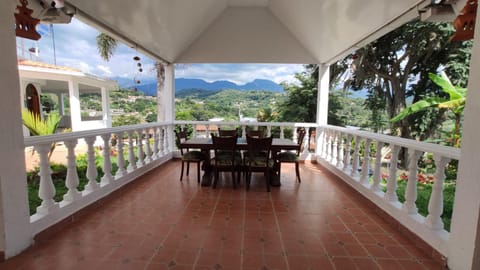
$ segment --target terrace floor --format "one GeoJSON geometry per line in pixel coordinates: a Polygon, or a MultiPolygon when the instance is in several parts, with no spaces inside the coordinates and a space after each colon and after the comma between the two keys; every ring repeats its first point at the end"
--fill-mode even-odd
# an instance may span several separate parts
{"type": "Polygon", "coordinates": [[[282,165],[282,186],[267,193],[260,174],[254,177],[250,191],[245,191],[243,183],[241,188],[233,189],[229,174],[225,174],[217,189],[197,185],[195,165],[189,177],[179,182],[180,161],[170,161],[123,188],[101,202],[99,207],[92,207],[76,221],[64,226],[55,234],[45,235],[36,241],[35,245],[23,253],[0,264],[1,270],[18,269],[221,269],[333,269],[341,270],[356,269],[444,269],[378,215],[361,196],[318,165],[307,163],[301,165],[302,184],[295,183],[294,165],[282,165]]]}

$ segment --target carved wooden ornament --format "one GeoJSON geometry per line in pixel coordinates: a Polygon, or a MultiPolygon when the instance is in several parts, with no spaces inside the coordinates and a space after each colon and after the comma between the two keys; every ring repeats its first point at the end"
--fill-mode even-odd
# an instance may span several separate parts
{"type": "Polygon", "coordinates": [[[20,12],[14,14],[16,22],[16,36],[34,40],[40,40],[41,36],[36,30],[36,25],[41,21],[37,19],[30,16],[34,11],[28,8],[27,9],[28,1],[26,0],[20,0],[21,6],[17,6],[17,10],[20,12]]]}
{"type": "Polygon", "coordinates": [[[474,37],[475,23],[478,1],[476,0],[468,0],[465,6],[460,13],[460,15],[454,20],[453,24],[457,32],[451,37],[451,41],[463,41],[471,39],[474,37]]]}

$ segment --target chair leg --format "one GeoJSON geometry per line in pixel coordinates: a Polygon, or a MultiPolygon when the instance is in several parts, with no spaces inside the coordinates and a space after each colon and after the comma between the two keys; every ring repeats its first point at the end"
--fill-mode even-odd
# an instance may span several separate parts
{"type": "Polygon", "coordinates": [[[219,173],[217,169],[215,169],[214,174],[214,181],[212,187],[214,190],[216,187],[219,176],[219,173]]]}
{"type": "Polygon", "coordinates": [[[187,163],[187,170],[186,175],[189,176],[189,172],[190,162],[189,160],[187,163]]]}
{"type": "Polygon", "coordinates": [[[295,162],[296,175],[299,183],[301,183],[301,181],[299,169],[299,162],[297,162],[299,161],[295,162]]]}
{"type": "Polygon", "coordinates": [[[265,176],[266,182],[267,192],[270,192],[270,172],[267,168],[266,174],[265,172],[265,176]]]}
{"type": "Polygon", "coordinates": [[[232,176],[233,188],[236,189],[236,180],[235,173],[235,169],[232,169],[232,176]]]}
{"type": "Polygon", "coordinates": [[[183,178],[184,166],[184,161],[182,161],[181,174],[180,180],[181,182],[183,178]]]}
{"type": "Polygon", "coordinates": [[[201,167],[200,163],[202,162],[197,162],[197,183],[200,183],[200,165],[201,167]]]}

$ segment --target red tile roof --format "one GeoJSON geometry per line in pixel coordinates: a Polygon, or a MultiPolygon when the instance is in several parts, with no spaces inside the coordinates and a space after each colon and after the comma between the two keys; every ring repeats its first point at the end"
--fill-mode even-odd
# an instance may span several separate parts
{"type": "Polygon", "coordinates": [[[23,59],[19,59],[18,61],[18,65],[28,66],[32,67],[36,67],[50,69],[67,71],[80,72],[82,71],[80,70],[75,68],[60,66],[53,65],[41,62],[39,62],[23,59]]]}

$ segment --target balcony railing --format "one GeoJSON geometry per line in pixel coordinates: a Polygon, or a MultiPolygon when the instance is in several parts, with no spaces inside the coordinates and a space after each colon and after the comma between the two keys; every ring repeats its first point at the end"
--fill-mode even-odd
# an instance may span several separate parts
{"type": "Polygon", "coordinates": [[[40,137],[30,137],[25,139],[25,147],[33,147],[39,154],[40,180],[39,197],[42,202],[30,219],[34,235],[89,205],[150,170],[171,159],[176,151],[173,128],[190,126],[194,137],[206,136],[220,128],[239,128],[244,138],[247,128],[264,128],[268,135],[281,138],[290,138],[296,142],[296,130],[301,127],[311,131],[305,138],[302,158],[316,160],[424,240],[441,253],[446,255],[449,233],[444,228],[441,217],[443,209],[443,186],[445,178],[445,168],[450,160],[458,160],[460,155],[459,149],[333,126],[319,126],[313,123],[277,123],[177,121],[168,123],[156,123],[60,134],[40,137]],[[419,169],[417,162],[424,153],[432,154],[435,166],[433,190],[429,199],[428,214],[423,217],[417,210],[417,176],[419,169]],[[67,173],[65,179],[65,185],[68,190],[61,201],[57,202],[53,198],[56,192],[52,179],[48,155],[51,145],[62,141],[67,149],[66,159],[67,173]],[[404,196],[406,201],[400,202],[397,196],[397,186],[399,155],[401,151],[407,151],[409,163],[407,172],[408,182],[404,196]],[[80,144],[86,144],[87,168],[86,175],[88,182],[83,190],[79,192],[75,147],[80,144]],[[382,184],[382,147],[391,151],[386,182],[382,184]],[[101,155],[103,177],[98,179],[96,161],[97,155],[101,155]],[[125,155],[118,154],[116,158],[117,170],[113,176],[111,154],[112,150],[125,155]],[[112,138],[116,140],[116,145],[112,146],[112,138]],[[96,147],[102,151],[95,151],[96,147]]]}
{"type": "Polygon", "coordinates": [[[414,232],[430,245],[442,254],[446,256],[449,236],[449,232],[445,230],[442,215],[444,207],[443,192],[446,168],[450,162],[460,159],[460,149],[451,147],[405,139],[362,131],[332,126],[322,126],[318,128],[318,136],[317,161],[334,173],[410,230],[414,232]],[[421,157],[427,155],[432,156],[434,164],[430,166],[432,170],[433,187],[428,204],[428,212],[426,216],[419,214],[417,207],[417,184],[420,177],[418,163],[421,157]],[[397,193],[399,173],[398,165],[400,161],[400,155],[408,159],[408,168],[403,175],[407,181],[404,195],[405,201],[400,203],[397,193]],[[386,145],[390,156],[388,160],[389,165],[386,175],[386,183],[382,188],[382,147],[384,150],[386,145]],[[371,154],[375,150],[375,157],[371,154]]]}

